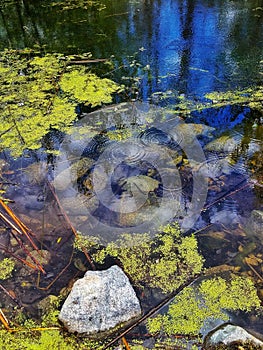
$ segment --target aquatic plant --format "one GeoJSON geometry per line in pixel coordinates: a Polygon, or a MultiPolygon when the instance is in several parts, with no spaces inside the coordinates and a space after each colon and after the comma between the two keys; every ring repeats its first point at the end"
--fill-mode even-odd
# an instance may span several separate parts
{"type": "Polygon", "coordinates": [[[102,264],[107,256],[118,258],[121,262],[124,270],[131,278],[133,282],[139,286],[146,286],[158,288],[165,292],[169,292],[173,291],[195,275],[199,274],[203,266],[203,257],[198,253],[196,237],[192,236],[182,237],[179,227],[176,223],[172,223],[160,228],[160,232],[153,238],[148,233],[140,234],[124,234],[115,242],[109,243],[106,247],[95,254],[93,259],[102,264]]]}
{"type": "MultiPolygon", "coordinates": [[[[23,320],[25,316],[20,317],[21,321],[18,328],[13,329],[14,331],[0,329],[0,349],[24,350],[35,350],[39,349],[44,350],[67,350],[78,349],[82,350],[89,349],[101,349],[103,344],[97,341],[85,338],[80,338],[72,334],[63,331],[58,321],[58,317],[59,311],[57,307],[61,297],[57,298],[53,296],[51,299],[50,307],[48,307],[43,316],[41,321],[37,322],[32,319],[23,320]]],[[[16,317],[15,321],[17,325],[18,320],[16,317]]]]}
{"type": "Polygon", "coordinates": [[[0,104],[2,111],[0,118],[0,145],[2,149],[9,148],[13,156],[20,156],[25,149],[38,149],[41,145],[41,139],[52,129],[66,131],[76,118],[75,108],[79,102],[94,107],[99,106],[103,103],[112,103],[112,94],[121,90],[120,86],[108,79],[102,79],[84,67],[80,67],[69,64],[72,57],[55,54],[47,54],[43,56],[31,50],[18,51],[14,50],[6,50],[1,52],[0,65],[0,91],[1,97],[0,104]]]}
{"type": "Polygon", "coordinates": [[[60,329],[43,329],[43,330],[39,327],[39,331],[34,331],[29,328],[27,332],[24,331],[12,333],[4,330],[0,330],[0,348],[4,350],[48,350],[53,349],[53,350],[92,349],[100,349],[103,347],[97,342],[85,339],[81,340],[76,337],[75,336],[63,333],[60,329]]]}
{"type": "Polygon", "coordinates": [[[207,318],[228,320],[228,315],[222,310],[237,311],[239,310],[247,312],[260,307],[260,299],[258,298],[256,289],[251,279],[232,274],[228,280],[221,277],[216,277],[202,281],[197,288],[191,287],[186,287],[174,300],[170,305],[168,312],[164,315],[159,314],[155,317],[148,320],[147,325],[150,333],[156,334],[162,330],[169,335],[175,334],[198,335],[207,318]]]}
{"type": "Polygon", "coordinates": [[[93,248],[98,248],[99,244],[99,239],[96,237],[88,235],[90,236],[87,236],[83,235],[79,230],[78,232],[78,234],[75,239],[74,244],[74,248],[80,251],[82,251],[83,247],[84,247],[89,250],[93,248]]]}
{"type": "MultiPolygon", "coordinates": [[[[256,86],[251,88],[231,90],[222,92],[214,91],[208,93],[204,95],[204,99],[202,100],[191,99],[183,94],[178,94],[177,90],[174,92],[169,91],[165,92],[156,92],[152,94],[153,101],[163,101],[171,99],[173,97],[177,102],[173,105],[174,113],[182,114],[182,112],[186,115],[191,113],[193,111],[201,111],[207,108],[219,108],[224,107],[228,105],[240,105],[247,106],[262,113],[263,113],[262,103],[263,97],[263,86],[256,86]]],[[[172,107],[170,104],[170,108],[172,107]]]]}
{"type": "Polygon", "coordinates": [[[96,0],[68,0],[66,1],[59,1],[53,2],[52,1],[51,6],[55,7],[59,7],[61,10],[66,11],[70,10],[79,9],[79,8],[85,10],[89,9],[94,8],[99,11],[105,8],[105,4],[104,6],[100,1],[96,0]]]}
{"type": "Polygon", "coordinates": [[[8,258],[4,258],[4,259],[0,261],[0,280],[4,280],[10,278],[15,267],[15,263],[12,259],[8,258]]]}

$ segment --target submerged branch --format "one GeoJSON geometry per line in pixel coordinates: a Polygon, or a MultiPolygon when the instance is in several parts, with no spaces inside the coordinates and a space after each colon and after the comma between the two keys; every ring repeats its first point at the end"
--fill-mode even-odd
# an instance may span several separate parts
{"type": "Polygon", "coordinates": [[[2,291],[6,294],[20,307],[22,306],[19,300],[12,295],[7,289],[0,284],[0,289],[2,289],[2,291]]]}
{"type": "Polygon", "coordinates": [[[163,307],[167,304],[178,294],[185,288],[189,286],[195,282],[200,276],[197,277],[192,279],[186,283],[182,285],[173,292],[168,295],[165,299],[158,304],[145,314],[138,320],[117,336],[111,341],[105,345],[102,350],[106,350],[107,349],[119,340],[121,339],[137,326],[144,321],[155,314],[157,312],[163,307]]]}
{"type": "MultiPolygon", "coordinates": [[[[67,214],[63,208],[55,191],[52,184],[48,181],[48,184],[51,191],[61,212],[66,221],[68,225],[72,231],[76,239],[79,237],[77,236],[79,236],[77,231],[73,226],[67,214]]],[[[93,271],[94,270],[96,269],[94,264],[87,250],[84,246],[81,246],[81,249],[89,263],[93,271]]]]}
{"type": "Polygon", "coordinates": [[[101,59],[93,59],[77,60],[73,60],[69,61],[68,65],[71,64],[86,64],[93,63],[106,62],[109,60],[107,59],[99,58],[101,59]]]}
{"type": "MultiPolygon", "coordinates": [[[[7,225],[21,236],[26,236],[26,237],[34,249],[41,255],[39,250],[38,248],[30,236],[31,232],[21,221],[4,202],[0,199],[0,203],[7,213],[17,225],[17,226],[5,215],[1,212],[0,213],[0,217],[7,225]]],[[[23,244],[21,240],[19,239],[14,235],[14,237],[17,241],[20,246],[33,261],[41,272],[45,274],[45,272],[42,266],[38,261],[28,250],[23,244]]],[[[37,268],[32,264],[30,267],[34,266],[33,269],[37,268]]]]}

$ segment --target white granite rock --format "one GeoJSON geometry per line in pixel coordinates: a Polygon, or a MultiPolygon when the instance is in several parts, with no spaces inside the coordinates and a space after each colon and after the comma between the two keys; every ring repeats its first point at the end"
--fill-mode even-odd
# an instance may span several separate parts
{"type": "Polygon", "coordinates": [[[59,318],[64,324],[67,329],[71,332],[85,333],[85,335],[93,335],[100,332],[105,332],[122,323],[122,324],[140,316],[141,312],[140,304],[135,292],[130,283],[128,278],[118,266],[113,266],[108,269],[103,271],[87,271],[84,277],[75,282],[69,295],[62,307],[59,318]]]}
{"type": "Polygon", "coordinates": [[[255,345],[259,345],[263,347],[263,342],[258,339],[249,333],[244,329],[241,327],[229,324],[218,329],[213,333],[208,338],[206,341],[206,345],[217,344],[221,342],[222,343],[226,345],[236,341],[245,342],[249,341],[255,344],[255,345]]]}

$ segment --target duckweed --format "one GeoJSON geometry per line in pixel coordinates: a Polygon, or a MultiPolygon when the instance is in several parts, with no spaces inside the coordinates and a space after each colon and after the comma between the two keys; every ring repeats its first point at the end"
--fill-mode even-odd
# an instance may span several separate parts
{"type": "Polygon", "coordinates": [[[159,288],[164,292],[169,292],[173,291],[195,275],[199,274],[203,266],[203,258],[199,253],[197,247],[197,240],[193,235],[185,237],[181,235],[179,227],[176,223],[172,223],[160,228],[160,232],[152,239],[149,233],[139,234],[123,234],[117,242],[112,242],[106,247],[93,256],[98,263],[103,263],[108,255],[117,258],[121,261],[124,270],[131,278],[134,283],[142,287],[147,285],[148,287],[159,288]]]}
{"type": "Polygon", "coordinates": [[[149,319],[147,325],[150,333],[155,334],[162,330],[169,335],[175,334],[198,335],[207,318],[228,320],[228,316],[222,310],[235,311],[241,310],[247,312],[260,307],[260,299],[258,298],[256,289],[252,281],[246,277],[237,276],[232,274],[230,279],[225,279],[220,277],[216,277],[202,281],[197,289],[190,287],[185,288],[174,300],[170,305],[168,312],[164,315],[157,315],[156,317],[149,319]]]}

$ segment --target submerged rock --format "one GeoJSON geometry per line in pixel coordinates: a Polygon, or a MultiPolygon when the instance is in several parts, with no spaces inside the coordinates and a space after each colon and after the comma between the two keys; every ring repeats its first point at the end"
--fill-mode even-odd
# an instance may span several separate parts
{"type": "Polygon", "coordinates": [[[232,135],[224,135],[212,141],[205,146],[205,151],[222,152],[231,153],[238,149],[242,140],[242,135],[237,133],[236,133],[232,135]]]}
{"type": "Polygon", "coordinates": [[[259,210],[253,210],[247,224],[245,229],[247,233],[247,234],[251,235],[256,236],[261,240],[263,240],[263,211],[259,210]]]}
{"type": "Polygon", "coordinates": [[[127,322],[135,318],[139,317],[141,313],[141,309],[139,301],[130,283],[128,278],[118,266],[113,266],[108,269],[103,271],[87,271],[84,277],[75,282],[69,295],[62,307],[59,318],[70,332],[76,332],[88,335],[94,335],[97,333],[108,331],[119,325],[127,322]]]}
{"type": "Polygon", "coordinates": [[[76,183],[78,178],[84,175],[89,169],[92,166],[93,162],[91,159],[87,158],[82,158],[77,161],[67,168],[64,169],[58,173],[54,179],[53,183],[56,190],[60,191],[64,191],[69,187],[76,183]]]}
{"type": "Polygon", "coordinates": [[[180,123],[174,127],[169,133],[173,136],[174,140],[178,141],[180,143],[181,140],[184,140],[184,142],[190,143],[197,137],[202,137],[211,138],[212,134],[215,130],[215,128],[203,124],[185,123],[180,123]]]}
{"type": "Polygon", "coordinates": [[[228,345],[234,342],[250,342],[256,345],[262,346],[263,349],[263,342],[258,339],[249,333],[244,329],[241,327],[229,324],[222,327],[221,327],[216,330],[206,337],[205,343],[206,347],[209,346],[221,343],[228,345]]]}
{"type": "Polygon", "coordinates": [[[222,209],[224,210],[217,211],[211,216],[210,221],[211,223],[215,223],[227,225],[232,225],[240,223],[241,219],[241,217],[234,211],[236,210],[222,209]]]}

